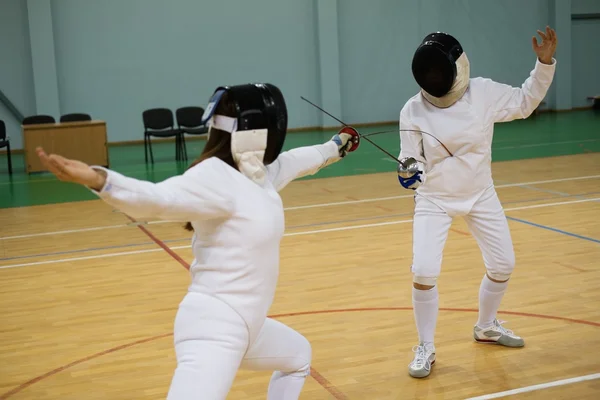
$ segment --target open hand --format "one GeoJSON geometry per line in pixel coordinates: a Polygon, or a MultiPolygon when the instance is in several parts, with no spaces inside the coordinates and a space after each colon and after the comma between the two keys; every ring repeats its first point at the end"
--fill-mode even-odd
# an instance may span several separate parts
{"type": "Polygon", "coordinates": [[[547,26],[545,33],[539,30],[536,31],[542,39],[542,43],[540,44],[535,36],[532,37],[532,44],[534,52],[536,53],[540,62],[546,64],[552,64],[552,59],[555,53],[557,45],[557,38],[555,30],[547,26]]]}
{"type": "Polygon", "coordinates": [[[86,164],[77,160],[71,160],[55,154],[48,155],[41,147],[37,147],[36,151],[43,165],[61,181],[76,183],[87,186],[96,190],[101,190],[105,183],[106,179],[106,175],[91,168],[86,164]]]}

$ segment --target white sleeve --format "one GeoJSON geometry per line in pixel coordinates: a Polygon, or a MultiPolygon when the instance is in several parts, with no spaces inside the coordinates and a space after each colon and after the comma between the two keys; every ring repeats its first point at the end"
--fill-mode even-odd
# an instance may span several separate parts
{"type": "Polygon", "coordinates": [[[518,119],[523,119],[531,115],[539,105],[546,95],[548,90],[552,83],[556,65],[556,61],[554,58],[551,65],[544,64],[537,60],[534,68],[528,77],[520,88],[487,80],[485,95],[487,106],[492,112],[492,117],[494,122],[506,122],[518,119]]]}
{"type": "Polygon", "coordinates": [[[99,167],[92,168],[105,170],[107,174],[106,183],[100,191],[91,190],[107,203],[130,216],[139,220],[152,219],[172,220],[181,222],[202,220],[228,216],[233,212],[234,204],[233,198],[227,190],[227,185],[219,177],[218,170],[210,159],[191,168],[182,175],[172,177],[159,183],[154,183],[127,177],[119,173],[99,167]]]}
{"type": "Polygon", "coordinates": [[[280,191],[289,183],[295,179],[310,175],[317,173],[320,169],[340,159],[338,146],[335,142],[331,141],[320,145],[300,147],[286,152],[281,153],[275,161],[267,166],[267,174],[268,178],[272,183],[276,190],[280,191]]]}
{"type": "Polygon", "coordinates": [[[424,155],[423,142],[423,138],[421,132],[414,132],[419,129],[412,124],[406,106],[401,110],[399,122],[400,150],[399,159],[407,157],[412,157],[420,163],[425,164],[426,162],[424,155]],[[401,131],[403,130],[414,130],[412,131],[401,131]]]}

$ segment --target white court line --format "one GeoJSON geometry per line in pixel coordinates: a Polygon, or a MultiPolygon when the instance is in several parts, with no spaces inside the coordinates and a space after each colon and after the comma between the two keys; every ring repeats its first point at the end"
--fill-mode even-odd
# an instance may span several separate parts
{"type": "Polygon", "coordinates": [[[74,261],[88,260],[92,259],[113,257],[125,255],[130,255],[146,253],[164,251],[162,248],[152,249],[133,251],[126,252],[110,253],[98,255],[81,257],[70,258],[66,259],[51,260],[29,263],[0,266],[0,269],[14,268],[18,267],[22,267],[36,265],[40,265],[56,263],[60,263],[74,261]]]}
{"type": "Polygon", "coordinates": [[[516,394],[524,393],[539,390],[575,383],[591,380],[600,379],[600,373],[596,373],[590,375],[582,376],[566,379],[535,385],[520,388],[501,392],[474,397],[465,400],[486,400],[499,398],[516,394]]]}
{"type": "MultiPolygon", "coordinates": [[[[414,193],[409,195],[396,196],[373,198],[360,200],[356,200],[309,205],[284,208],[286,211],[289,210],[316,208],[334,206],[352,204],[400,199],[403,198],[410,198],[414,197],[414,193]]],[[[585,176],[570,178],[564,178],[548,180],[505,184],[499,185],[495,185],[495,188],[520,187],[518,186],[561,182],[573,180],[593,179],[600,178],[600,175],[593,175],[589,176],[585,176]]],[[[161,223],[164,221],[155,221],[154,223],[161,223]]]]}
{"type": "Polygon", "coordinates": [[[591,175],[589,176],[583,176],[567,178],[563,178],[547,180],[535,181],[516,183],[506,184],[494,186],[497,188],[514,187],[525,185],[543,184],[548,183],[553,183],[566,181],[577,180],[593,179],[600,178],[600,175],[591,175]]]}
{"type": "Polygon", "coordinates": [[[313,234],[320,233],[358,229],[391,225],[406,223],[412,222],[412,218],[408,220],[404,220],[392,221],[377,223],[360,225],[356,225],[345,227],[331,228],[319,230],[309,231],[303,231],[284,234],[284,236],[293,236],[313,234]]]}
{"type": "MultiPolygon", "coordinates": [[[[359,200],[354,200],[298,206],[284,208],[285,211],[338,206],[342,206],[352,204],[357,204],[381,201],[393,200],[405,198],[412,198],[414,194],[406,195],[385,197],[371,198],[359,200]]],[[[0,237],[0,240],[5,240],[21,238],[28,238],[42,236],[90,231],[119,228],[123,227],[132,226],[129,224],[117,225],[69,230],[29,234],[16,236],[0,237]]],[[[529,185],[553,183],[576,180],[583,180],[600,178],[600,175],[591,175],[589,176],[581,176],[569,178],[563,178],[547,180],[505,184],[495,186],[496,189],[501,188],[517,187],[525,185],[529,185]]],[[[157,221],[149,221],[148,224],[156,224],[175,223],[179,221],[162,220],[157,221]]]]}
{"type": "Polygon", "coordinates": [[[337,206],[352,204],[356,204],[372,202],[392,200],[404,198],[414,198],[414,193],[409,195],[395,196],[385,197],[373,198],[358,200],[353,200],[338,202],[326,203],[309,205],[289,207],[284,209],[286,211],[306,209],[326,207],[337,206]]]}
{"type": "Polygon", "coordinates": [[[498,147],[492,149],[494,150],[502,150],[513,149],[526,148],[537,147],[550,146],[558,144],[582,143],[595,142],[600,139],[587,139],[583,140],[574,140],[568,141],[550,142],[546,143],[528,144],[522,145],[512,146],[498,147]]]}
{"type": "Polygon", "coordinates": [[[110,225],[112,226],[107,226],[86,228],[49,232],[31,234],[21,235],[14,236],[0,237],[0,240],[4,240],[26,238],[44,236],[59,234],[63,234],[83,232],[94,231],[109,229],[120,228],[128,225],[110,225]]]}
{"type": "MultiPolygon", "coordinates": [[[[493,150],[503,150],[514,149],[527,148],[540,147],[556,145],[561,144],[584,143],[595,142],[600,139],[586,139],[582,140],[578,140],[564,141],[552,142],[542,143],[528,144],[512,146],[494,147],[493,150]]],[[[393,163],[397,162],[389,158],[385,157],[379,159],[393,163]]]]}
{"type": "MultiPolygon", "coordinates": [[[[580,143],[594,142],[600,140],[600,139],[586,139],[580,140],[565,141],[542,143],[517,145],[515,146],[499,147],[493,149],[495,150],[500,150],[513,149],[526,148],[548,146],[559,144],[580,143]]],[[[30,180],[24,181],[0,182],[0,185],[4,185],[25,184],[43,182],[58,181],[51,177],[50,179],[42,179],[31,181],[30,180]]],[[[131,175],[144,173],[147,171],[129,171],[125,173],[131,175]]],[[[160,172],[171,171],[171,169],[155,169],[154,172],[160,172]]],[[[381,158],[386,161],[395,162],[388,158],[381,158]]]]}
{"type": "Polygon", "coordinates": [[[534,205],[525,206],[509,208],[506,208],[503,210],[508,211],[524,210],[529,209],[540,208],[552,206],[556,205],[573,204],[586,202],[590,202],[600,200],[600,198],[589,198],[591,199],[586,199],[576,200],[564,202],[546,203],[534,205]]]}
{"type": "MultiPolygon", "coordinates": [[[[372,202],[392,200],[406,198],[413,198],[415,194],[406,195],[385,197],[372,198],[357,200],[351,200],[338,202],[324,203],[315,204],[300,206],[295,206],[284,208],[284,211],[288,211],[306,209],[318,208],[335,206],[339,206],[351,204],[356,204],[372,202]]],[[[164,220],[149,221],[148,224],[156,224],[173,223],[178,221],[164,220]]]]}
{"type": "MultiPolygon", "coordinates": [[[[124,255],[130,255],[147,253],[151,252],[164,251],[161,247],[157,249],[152,249],[132,251],[126,252],[112,253],[90,256],[53,260],[44,261],[0,266],[0,269],[14,268],[54,263],[58,263],[76,261],[102,258],[107,257],[112,257],[124,255]]],[[[403,220],[378,223],[343,227],[333,228],[318,230],[296,232],[284,234],[284,236],[293,236],[306,235],[329,232],[350,230],[389,225],[408,223],[412,222],[412,219],[408,220],[403,220]]],[[[191,248],[191,244],[183,246],[169,247],[174,250],[191,248]]]]}
{"type": "MultiPolygon", "coordinates": [[[[371,198],[359,200],[353,200],[338,202],[325,203],[284,208],[285,211],[304,209],[317,208],[352,204],[356,204],[380,201],[383,201],[414,197],[414,194],[397,196],[371,198]]],[[[524,182],[522,183],[515,183],[495,185],[495,189],[500,188],[518,187],[528,185],[563,182],[563,181],[580,180],[600,178],[600,175],[592,175],[588,176],[584,176],[569,178],[563,178],[548,180],[524,182]]],[[[156,221],[151,221],[147,224],[156,224],[173,223],[178,221],[161,220],[156,221]]]]}
{"type": "MultiPolygon", "coordinates": [[[[90,256],[53,260],[35,262],[0,266],[0,269],[2,269],[31,266],[54,263],[58,263],[93,259],[125,255],[140,254],[159,251],[163,249],[149,249],[147,250],[141,250],[126,252],[112,253],[90,256]]],[[[287,233],[283,236],[296,236],[350,230],[392,225],[408,223],[412,222],[412,218],[405,220],[401,220],[359,225],[348,226],[335,228],[287,233]]],[[[529,209],[571,204],[595,201],[600,200],[600,198],[595,198],[553,203],[535,205],[509,208],[504,211],[512,211],[529,209]]],[[[173,250],[191,248],[191,245],[171,247],[173,250]]]]}

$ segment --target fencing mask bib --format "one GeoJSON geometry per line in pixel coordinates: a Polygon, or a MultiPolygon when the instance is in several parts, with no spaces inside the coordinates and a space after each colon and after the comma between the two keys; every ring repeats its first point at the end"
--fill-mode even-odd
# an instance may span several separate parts
{"type": "Polygon", "coordinates": [[[463,96],[469,86],[470,68],[468,59],[461,45],[455,38],[448,34],[439,32],[429,34],[425,37],[413,56],[412,65],[413,76],[420,87],[422,95],[431,103],[436,106],[442,108],[450,107],[463,96]]]}
{"type": "Polygon", "coordinates": [[[258,184],[263,184],[266,173],[265,165],[272,163],[280,154],[284,143],[287,130],[287,107],[281,91],[273,84],[248,84],[233,86],[218,87],[212,96],[202,118],[202,122],[209,126],[209,136],[213,128],[228,132],[231,136],[231,152],[240,172],[258,184]],[[215,114],[217,106],[225,93],[227,93],[227,101],[233,104],[236,115],[233,117],[215,114]]]}

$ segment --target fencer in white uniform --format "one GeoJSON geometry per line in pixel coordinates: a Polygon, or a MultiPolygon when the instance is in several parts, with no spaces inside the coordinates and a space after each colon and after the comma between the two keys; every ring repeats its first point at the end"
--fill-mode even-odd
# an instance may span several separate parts
{"type": "Polygon", "coordinates": [[[105,202],[136,219],[159,219],[186,222],[193,228],[192,249],[195,257],[191,266],[191,285],[179,307],[174,324],[174,336],[177,364],[168,395],[168,400],[222,400],[226,398],[239,368],[273,371],[266,397],[271,400],[297,400],[310,369],[311,347],[306,338],[286,325],[266,317],[274,298],[279,272],[279,249],[284,230],[284,211],[279,191],[294,179],[315,173],[323,167],[339,160],[351,150],[351,135],[341,132],[324,144],[298,148],[281,153],[287,129],[287,110],[283,95],[276,86],[268,84],[249,84],[218,88],[211,98],[203,118],[210,126],[209,138],[201,157],[184,174],[156,183],[129,178],[117,172],[46,154],[39,148],[38,153],[46,166],[62,180],[80,183],[89,187],[105,202]]]}
{"type": "Polygon", "coordinates": [[[553,80],[556,62],[553,57],[556,46],[556,33],[548,27],[545,33],[538,31],[543,39],[541,45],[533,37],[533,45],[537,58],[533,70],[520,88],[498,83],[486,78],[470,78],[468,58],[459,42],[450,35],[438,32],[426,36],[415,52],[412,63],[413,75],[422,90],[407,101],[400,113],[400,151],[398,169],[398,178],[402,186],[416,191],[413,230],[413,258],[412,263],[414,316],[420,343],[413,348],[415,355],[408,369],[411,376],[421,378],[429,375],[436,358],[434,339],[438,310],[438,290],[436,282],[441,272],[442,254],[453,218],[463,216],[480,249],[486,270],[479,290],[479,316],[473,332],[475,341],[514,347],[524,347],[524,340],[501,325],[495,317],[515,264],[515,258],[509,227],[501,204],[495,191],[491,170],[491,148],[495,123],[527,118],[538,106],[546,94],[553,80]]]}

